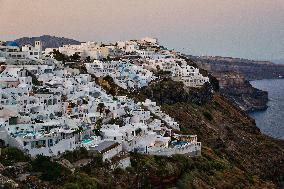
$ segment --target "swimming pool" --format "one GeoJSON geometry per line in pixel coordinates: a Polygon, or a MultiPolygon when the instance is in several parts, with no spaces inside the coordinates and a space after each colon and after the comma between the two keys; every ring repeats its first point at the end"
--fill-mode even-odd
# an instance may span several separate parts
{"type": "Polygon", "coordinates": [[[22,137],[30,134],[31,135],[35,135],[36,133],[32,131],[19,131],[12,134],[19,137],[22,137]]]}
{"type": "Polygon", "coordinates": [[[172,145],[177,146],[187,145],[189,143],[185,141],[174,141],[173,140],[172,145]]]}
{"type": "Polygon", "coordinates": [[[88,143],[92,142],[94,140],[90,139],[84,139],[84,141],[83,139],[81,143],[85,144],[88,143]]]}

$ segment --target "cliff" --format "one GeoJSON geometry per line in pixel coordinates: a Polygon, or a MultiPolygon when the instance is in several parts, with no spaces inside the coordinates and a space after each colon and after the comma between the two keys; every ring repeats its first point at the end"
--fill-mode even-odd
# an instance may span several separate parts
{"type": "Polygon", "coordinates": [[[160,105],[166,104],[170,105],[175,104],[179,102],[189,102],[200,105],[204,104],[208,101],[212,99],[213,95],[211,92],[212,88],[211,84],[205,82],[204,86],[203,86],[199,88],[195,88],[185,87],[182,82],[173,81],[173,80],[169,78],[165,78],[160,81],[151,83],[150,86],[141,89],[138,94],[134,94],[132,98],[139,100],[139,101],[143,101],[147,98],[148,98],[156,102],[160,105]]]}
{"type": "Polygon", "coordinates": [[[275,64],[269,61],[257,61],[237,58],[225,57],[203,57],[187,56],[191,59],[195,61],[198,65],[207,69],[213,72],[233,72],[238,73],[244,76],[246,80],[273,79],[278,78],[284,76],[284,65],[280,64],[275,64]]]}
{"type": "MultiPolygon", "coordinates": [[[[229,162],[229,166],[230,166],[239,170],[245,175],[250,175],[251,178],[257,177],[264,181],[268,182],[272,181],[276,184],[283,185],[283,164],[284,158],[283,143],[279,145],[278,141],[261,134],[254,121],[241,110],[236,107],[223,97],[215,93],[213,100],[202,106],[198,106],[188,103],[177,104],[169,106],[164,104],[163,109],[165,111],[180,123],[182,131],[186,133],[197,134],[203,145],[203,151],[207,148],[211,149],[216,156],[222,159],[222,161],[229,162]],[[211,115],[208,119],[208,114],[211,115]]],[[[230,173],[223,172],[223,176],[221,176],[222,182],[226,182],[232,184],[233,180],[230,173]]],[[[206,180],[201,178],[202,182],[208,183],[206,180]]],[[[234,185],[229,185],[228,188],[234,188],[234,185]]],[[[256,183],[247,184],[252,186],[256,183]]],[[[216,178],[216,174],[212,176],[216,178]]],[[[245,181],[250,179],[246,178],[245,181]]],[[[194,180],[198,178],[193,178],[194,180]]]]}
{"type": "MultiPolygon", "coordinates": [[[[172,168],[167,167],[163,177],[153,170],[149,173],[141,171],[141,174],[147,178],[151,185],[158,186],[162,188],[170,184],[177,185],[181,188],[246,188],[275,188],[283,186],[284,164],[284,142],[274,139],[262,134],[256,126],[255,121],[242,109],[231,102],[234,101],[241,103],[246,103],[248,107],[253,105],[247,103],[254,102],[253,106],[262,108],[267,103],[257,104],[261,102],[250,98],[254,93],[256,99],[264,97],[263,101],[267,101],[267,93],[253,88],[245,78],[239,74],[227,73],[221,73],[210,77],[211,81],[215,79],[215,83],[207,84],[200,88],[187,88],[180,82],[173,81],[167,77],[155,82],[137,92],[127,94],[138,101],[142,101],[148,98],[156,102],[161,105],[162,109],[177,121],[180,125],[182,134],[196,134],[203,145],[202,150],[202,157],[189,159],[182,157],[167,158],[164,161],[168,162],[172,168]],[[227,96],[223,95],[226,88],[230,88],[231,95],[227,96]],[[163,178],[171,178],[170,183],[164,183],[163,178]],[[216,86],[220,86],[220,91],[216,91],[216,86]],[[173,171],[173,167],[177,167],[177,170],[173,171]],[[244,101],[245,98],[249,99],[248,102],[244,101]],[[233,95],[235,99],[230,99],[233,95]],[[215,91],[211,90],[215,87],[215,91]],[[217,76],[217,82],[215,76],[217,76]]],[[[147,157],[139,157],[139,160],[134,159],[139,166],[144,167],[140,161],[150,161],[150,166],[154,166],[160,161],[155,158],[147,157]]],[[[159,167],[154,169],[163,169],[159,167]]]]}
{"type": "MultiPolygon", "coordinates": [[[[166,188],[170,187],[185,188],[277,188],[283,187],[284,163],[284,143],[261,134],[254,121],[243,111],[217,92],[213,91],[210,83],[201,88],[187,88],[181,83],[165,78],[160,81],[154,82],[147,87],[135,92],[124,92],[136,100],[142,100],[149,98],[159,103],[164,111],[176,120],[180,125],[182,134],[198,134],[198,140],[202,142],[202,157],[189,157],[181,155],[176,155],[172,157],[162,157],[130,153],[131,167],[124,170],[120,169],[111,170],[109,162],[104,162],[98,157],[90,157],[84,150],[70,152],[60,158],[66,158],[72,163],[82,159],[90,158],[91,162],[72,171],[58,163],[64,160],[38,157],[27,162],[29,167],[22,171],[10,171],[18,168],[10,165],[17,161],[26,161],[26,158],[19,154],[3,154],[0,159],[0,163],[7,165],[1,173],[10,178],[16,178],[24,174],[28,175],[25,181],[17,181],[21,187],[38,188],[166,188]]],[[[110,93],[112,88],[111,81],[105,80],[110,93]]]]}
{"type": "Polygon", "coordinates": [[[273,78],[277,78],[284,73],[284,66],[274,64],[270,62],[262,61],[256,61],[241,59],[221,57],[196,57],[190,56],[190,59],[194,61],[198,66],[207,71],[215,77],[219,82],[220,93],[228,98],[232,102],[238,106],[243,110],[249,112],[263,110],[267,109],[268,96],[268,92],[259,90],[255,88],[250,84],[248,80],[258,79],[273,78]]]}
{"type": "Polygon", "coordinates": [[[232,102],[238,106],[243,110],[248,112],[255,111],[264,110],[267,108],[268,96],[268,92],[257,89],[253,87],[252,86],[243,76],[237,73],[231,72],[216,72],[211,74],[218,79],[220,88],[220,93],[227,97],[232,102]]]}
{"type": "MultiPolygon", "coordinates": [[[[199,139],[203,144],[203,154],[207,154],[209,150],[211,155],[215,156],[217,162],[219,157],[222,163],[227,162],[227,166],[231,167],[231,173],[227,172],[228,170],[223,170],[217,173],[205,173],[203,178],[193,174],[188,181],[191,187],[202,188],[206,188],[215,187],[207,180],[209,175],[211,179],[216,180],[219,174],[222,183],[226,183],[228,185],[220,185],[219,188],[234,188],[234,173],[240,178],[245,175],[251,178],[259,178],[261,182],[278,184],[278,186],[283,185],[284,165],[284,142],[276,140],[262,134],[256,126],[255,121],[248,116],[245,112],[218,93],[215,92],[211,94],[203,95],[199,95],[200,101],[205,103],[198,104],[190,100],[185,101],[183,97],[185,94],[180,93],[175,96],[175,103],[162,103],[167,101],[163,91],[159,92],[156,85],[148,87],[150,91],[155,91],[154,96],[147,92],[143,92],[139,95],[145,95],[155,101],[160,102],[164,111],[177,120],[181,127],[182,132],[188,134],[197,134],[199,139]],[[161,100],[161,96],[166,99],[161,100]],[[212,99],[207,97],[212,95],[212,99]]],[[[255,188],[257,182],[253,182],[245,184],[240,188],[249,186],[255,188]]],[[[242,78],[238,80],[242,85],[245,80],[242,78]]],[[[241,182],[246,183],[248,178],[243,178],[241,182]]],[[[181,90],[179,88],[171,88],[172,91],[181,90]]],[[[165,85],[158,88],[167,88],[165,85]]],[[[227,82],[224,82],[220,85],[224,85],[227,82]]],[[[259,188],[266,188],[264,185],[259,188]]],[[[192,95],[191,91],[187,95],[192,95]]],[[[168,83],[159,83],[163,85],[168,83]]],[[[190,170],[188,174],[192,174],[190,170]]]]}

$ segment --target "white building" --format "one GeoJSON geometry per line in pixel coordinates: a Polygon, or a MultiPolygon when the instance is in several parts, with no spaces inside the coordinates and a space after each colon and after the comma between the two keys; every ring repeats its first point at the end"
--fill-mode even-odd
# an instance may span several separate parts
{"type": "MultiPolygon", "coordinates": [[[[98,79],[103,82],[102,77],[110,76],[115,84],[126,90],[137,91],[142,87],[146,87],[157,80],[156,71],[161,70],[169,72],[169,77],[178,81],[183,81],[186,86],[193,87],[201,86],[210,80],[200,74],[198,69],[188,65],[185,60],[176,58],[176,54],[165,49],[161,50],[156,39],[150,38],[120,42],[115,45],[89,42],[78,45],[65,45],[58,50],[69,56],[77,53],[83,58],[89,57],[95,60],[91,63],[84,63],[88,73],[82,73],[79,69],[63,66],[58,62],[50,58],[42,56],[42,50],[41,43],[37,41],[34,46],[26,45],[22,47],[22,51],[14,44],[5,45],[1,43],[0,50],[4,63],[0,68],[0,144],[17,147],[33,157],[39,154],[47,156],[58,156],[66,151],[70,151],[82,146],[89,150],[103,155],[103,160],[109,160],[120,159],[120,166],[125,167],[130,163],[125,153],[132,151],[148,154],[161,155],[186,154],[190,155],[199,154],[201,147],[201,143],[197,142],[197,136],[185,136],[175,135],[176,130],[180,130],[178,122],[162,111],[156,103],[149,100],[141,103],[135,101],[127,96],[112,96],[96,83],[98,79]],[[116,58],[118,61],[107,61],[111,57],[116,58]],[[19,61],[21,57],[24,61],[19,61]],[[177,140],[172,140],[174,136],[177,140]]],[[[53,49],[47,49],[45,53],[53,51],[53,49]]]]}
{"type": "Polygon", "coordinates": [[[142,41],[148,42],[154,44],[158,44],[158,39],[157,38],[145,37],[140,40],[142,41]]]}
{"type": "Polygon", "coordinates": [[[6,45],[2,44],[1,46],[0,44],[0,62],[6,62],[7,59],[25,59],[27,58],[27,54],[25,52],[21,52],[19,47],[18,47],[16,43],[9,43],[6,45]]]}
{"type": "Polygon", "coordinates": [[[41,41],[35,41],[35,45],[34,46],[30,45],[26,45],[22,46],[22,52],[25,52],[26,53],[26,57],[30,59],[40,59],[42,55],[42,46],[41,41]]]}

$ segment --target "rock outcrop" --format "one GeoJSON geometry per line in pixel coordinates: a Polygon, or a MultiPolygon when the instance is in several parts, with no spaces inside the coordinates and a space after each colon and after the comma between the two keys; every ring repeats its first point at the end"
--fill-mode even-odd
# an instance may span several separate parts
{"type": "Polygon", "coordinates": [[[156,102],[160,105],[167,104],[172,104],[186,102],[195,103],[193,104],[201,105],[212,99],[213,95],[212,91],[212,87],[210,83],[205,83],[202,87],[198,88],[195,88],[185,87],[182,82],[173,81],[173,80],[169,78],[165,78],[160,81],[152,82],[149,86],[144,88],[139,92],[140,96],[140,100],[146,100],[145,96],[150,99],[156,102]]]}
{"type": "Polygon", "coordinates": [[[275,64],[269,61],[257,61],[237,58],[225,57],[201,57],[187,56],[190,58],[195,61],[198,65],[199,66],[206,69],[206,70],[210,70],[213,72],[235,72],[240,74],[244,76],[246,80],[252,80],[269,79],[273,79],[281,77],[284,77],[284,65],[282,64],[275,64]]]}
{"type": "Polygon", "coordinates": [[[267,109],[268,96],[268,92],[257,89],[252,86],[249,82],[249,80],[269,78],[277,78],[284,73],[284,66],[274,64],[270,62],[262,61],[253,61],[249,60],[232,58],[220,57],[197,57],[189,56],[198,66],[207,71],[215,77],[219,82],[219,89],[220,93],[228,98],[232,102],[238,106],[243,110],[249,112],[263,110],[267,109]]]}
{"type": "Polygon", "coordinates": [[[219,82],[220,92],[222,94],[225,96],[235,104],[239,106],[242,110],[249,112],[255,111],[264,110],[267,108],[268,96],[268,92],[257,89],[253,87],[252,86],[243,76],[237,73],[231,72],[216,72],[218,73],[213,73],[213,76],[217,78],[219,82]]]}
{"type": "MultiPolygon", "coordinates": [[[[39,181],[40,176],[33,176],[25,182],[20,182],[21,186],[36,186],[33,188],[84,188],[87,186],[90,188],[166,188],[170,186],[176,186],[180,188],[270,188],[283,187],[284,159],[283,141],[279,141],[264,135],[260,131],[256,126],[254,120],[243,111],[217,92],[212,91],[212,86],[206,85],[202,88],[197,89],[189,88],[185,88],[181,82],[176,82],[166,78],[134,93],[127,93],[133,98],[137,100],[148,98],[158,102],[161,105],[162,111],[168,114],[176,120],[180,125],[182,134],[197,134],[198,138],[202,143],[202,156],[196,157],[189,157],[180,155],[176,155],[172,157],[164,157],[138,154],[134,153],[130,153],[131,163],[131,167],[124,170],[120,169],[110,170],[108,162],[103,163],[101,159],[94,157],[91,163],[75,170],[74,175],[70,171],[66,171],[58,164],[42,157],[29,161],[34,171],[45,172],[46,164],[53,167],[48,172],[54,169],[56,174],[62,174],[61,177],[54,177],[58,182],[39,181]],[[46,159],[44,163],[41,159],[46,159]]],[[[69,159],[77,160],[85,158],[82,151],[72,152],[73,154],[69,159]]],[[[5,159],[0,159],[4,162],[5,159]]]]}
{"type": "MultiPolygon", "coordinates": [[[[162,110],[179,122],[183,134],[197,134],[203,144],[203,149],[202,153],[206,158],[209,149],[209,154],[215,154],[214,156],[221,158],[223,163],[228,162],[231,169],[233,175],[242,173],[243,174],[249,176],[242,181],[259,178],[268,183],[271,181],[280,186],[284,185],[282,176],[284,168],[283,166],[284,158],[283,141],[279,141],[264,135],[260,131],[256,126],[254,120],[244,111],[218,92],[209,92],[209,90],[199,89],[198,90],[207,91],[198,96],[202,103],[198,103],[190,98],[185,98],[193,95],[192,91],[182,91],[182,84],[172,83],[171,81],[165,80],[154,84],[139,92],[138,96],[144,96],[160,103],[162,107],[162,110]],[[236,169],[240,171],[233,173],[236,169]]],[[[245,95],[249,95],[260,93],[258,98],[267,97],[267,93],[260,94],[264,92],[254,90],[245,79],[238,74],[233,75],[229,73],[226,77],[222,76],[223,81],[220,78],[220,90],[229,86],[236,86],[230,90],[234,94],[245,95]]],[[[206,178],[208,173],[205,173],[203,179],[198,176],[194,176],[191,187],[201,187],[199,184],[201,183],[210,188],[206,178]]],[[[230,176],[227,177],[220,172],[222,179],[226,184],[219,188],[231,188],[234,179],[230,176]]],[[[272,186],[260,185],[259,188],[275,188],[272,186]]],[[[256,180],[247,185],[255,187],[256,180]]],[[[263,106],[256,103],[254,106],[263,106]]],[[[212,177],[216,178],[216,175],[212,177]]],[[[208,87],[204,86],[205,89],[208,87]]]]}
{"type": "MultiPolygon", "coordinates": [[[[254,120],[249,117],[246,113],[219,94],[215,94],[213,99],[207,103],[201,106],[197,106],[191,103],[179,103],[172,105],[168,105],[162,106],[162,110],[179,122],[182,132],[190,134],[197,134],[203,145],[203,150],[202,154],[204,154],[204,150],[208,147],[219,157],[221,157],[223,162],[230,162],[230,164],[235,166],[251,178],[257,176],[266,181],[271,181],[280,186],[283,186],[283,179],[284,169],[283,165],[284,159],[283,141],[279,141],[263,135],[256,126],[254,120]],[[212,119],[208,119],[208,113],[212,119]]],[[[228,175],[220,178],[225,182],[235,182],[230,179],[229,172],[228,175]],[[224,181],[229,178],[230,181],[224,181]]],[[[256,184],[253,180],[250,185],[256,184]]],[[[263,186],[259,186],[259,188],[266,188],[263,186]]],[[[228,186],[228,188],[232,188],[232,186],[228,186]]],[[[240,187],[245,189],[245,186],[240,187]]],[[[204,179],[202,182],[206,182],[204,179]]]]}

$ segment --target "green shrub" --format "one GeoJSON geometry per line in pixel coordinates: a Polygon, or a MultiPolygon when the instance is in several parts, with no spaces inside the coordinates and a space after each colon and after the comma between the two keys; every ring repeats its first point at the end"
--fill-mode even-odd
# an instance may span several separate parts
{"type": "Polygon", "coordinates": [[[49,181],[53,181],[60,180],[60,178],[68,173],[68,170],[65,168],[60,164],[56,162],[50,161],[52,160],[48,157],[40,155],[38,155],[31,163],[31,167],[32,171],[39,172],[41,172],[41,179],[44,180],[49,181]]]}
{"type": "Polygon", "coordinates": [[[64,185],[64,188],[67,189],[80,189],[81,188],[79,184],[77,183],[68,183],[64,185]]]}
{"type": "Polygon", "coordinates": [[[5,147],[7,148],[2,148],[1,151],[0,161],[3,165],[8,166],[8,165],[12,165],[17,162],[22,162],[29,161],[29,157],[26,155],[20,150],[16,148],[12,147],[5,147]]]}
{"type": "Polygon", "coordinates": [[[73,151],[69,151],[65,152],[62,156],[62,158],[66,159],[70,162],[72,163],[81,159],[89,158],[89,154],[86,148],[80,147],[82,148],[77,149],[73,151]]]}
{"type": "Polygon", "coordinates": [[[65,185],[64,184],[64,188],[69,189],[94,189],[98,188],[98,183],[96,179],[91,177],[88,175],[84,173],[77,173],[73,176],[69,177],[69,179],[65,185]]]}

